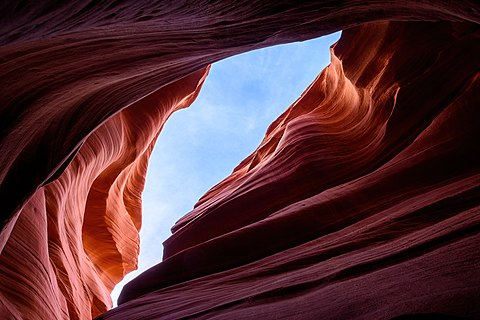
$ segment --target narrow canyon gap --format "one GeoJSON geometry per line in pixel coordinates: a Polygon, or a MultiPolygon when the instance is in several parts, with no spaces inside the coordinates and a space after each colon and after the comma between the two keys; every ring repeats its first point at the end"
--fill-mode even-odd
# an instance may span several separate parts
{"type": "Polygon", "coordinates": [[[0,312],[8,318],[49,319],[142,319],[187,317],[217,319],[281,318],[324,319],[354,318],[387,319],[415,314],[439,314],[472,318],[480,318],[479,231],[480,138],[479,117],[479,7],[475,1],[422,1],[320,1],[299,3],[287,1],[203,1],[171,4],[138,1],[49,3],[7,2],[0,3],[0,87],[2,91],[0,110],[0,197],[2,201],[0,312]],[[149,155],[164,123],[171,113],[193,103],[213,62],[254,49],[317,37],[343,29],[341,38],[331,51],[331,62],[299,98],[269,128],[258,148],[237,166],[233,173],[206,193],[192,210],[172,227],[173,235],[165,242],[164,261],[127,283],[120,296],[120,306],[110,310],[109,290],[137,265],[138,234],[141,224],[141,198],[149,155]]]}
{"type": "Polygon", "coordinates": [[[240,161],[251,153],[261,141],[269,124],[300,96],[303,91],[330,61],[329,47],[338,40],[340,33],[335,33],[330,35],[308,41],[277,46],[256,50],[229,58],[213,64],[198,96],[189,108],[177,111],[170,117],[163,128],[150,158],[142,200],[142,228],[140,232],[140,254],[138,259],[139,269],[127,275],[111,292],[114,306],[123,285],[148,268],[160,262],[164,250],[160,244],[170,236],[170,227],[187,212],[191,210],[193,206],[206,191],[231,173],[233,169],[240,161]]]}

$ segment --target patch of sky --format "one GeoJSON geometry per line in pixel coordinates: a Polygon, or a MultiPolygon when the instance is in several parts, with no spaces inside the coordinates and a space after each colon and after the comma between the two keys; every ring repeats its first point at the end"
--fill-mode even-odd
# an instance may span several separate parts
{"type": "Polygon", "coordinates": [[[253,152],[262,140],[269,125],[287,108],[295,101],[316,77],[330,62],[330,46],[340,38],[340,32],[308,41],[276,46],[257,50],[238,55],[218,62],[212,65],[210,72],[196,101],[189,108],[176,111],[166,123],[159,137],[150,159],[143,199],[143,222],[140,234],[141,244],[138,270],[131,273],[113,290],[112,297],[115,305],[123,285],[148,268],[160,262],[163,254],[163,242],[170,234],[170,229],[177,220],[192,209],[197,200],[211,188],[230,174],[236,165],[253,152]]]}

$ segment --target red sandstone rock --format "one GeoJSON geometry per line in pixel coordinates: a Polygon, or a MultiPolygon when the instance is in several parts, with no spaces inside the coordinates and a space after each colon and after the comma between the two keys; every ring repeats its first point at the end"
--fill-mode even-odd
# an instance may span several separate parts
{"type": "Polygon", "coordinates": [[[139,250],[138,232],[141,226],[141,199],[148,160],[162,125],[173,111],[186,107],[196,98],[208,70],[202,69],[149,95],[128,107],[106,122],[87,138],[72,161],[58,179],[38,189],[30,200],[25,204],[0,256],[0,290],[2,294],[0,314],[12,319],[87,319],[97,316],[112,307],[110,292],[126,273],[136,269],[139,250]]]}
{"type": "Polygon", "coordinates": [[[191,212],[173,227],[174,235],[165,243],[165,260],[128,284],[121,297],[122,305],[102,316],[115,319],[194,316],[208,318],[292,317],[307,318],[387,318],[409,313],[431,312],[479,317],[479,153],[479,39],[480,10],[474,1],[445,2],[433,1],[368,1],[318,2],[292,5],[279,1],[154,4],[150,1],[69,3],[56,7],[43,0],[22,8],[22,2],[0,3],[0,89],[0,198],[2,205],[2,230],[0,234],[0,313],[8,318],[48,319],[63,318],[89,319],[110,307],[109,290],[129,271],[135,268],[140,224],[140,197],[149,154],[162,124],[173,110],[189,105],[198,92],[206,72],[202,68],[219,59],[256,48],[318,36],[349,27],[333,50],[332,62],[300,99],[273,123],[258,150],[239,165],[232,175],[208,192],[191,212]],[[385,20],[449,21],[441,23],[389,23],[385,20]]]}
{"type": "Polygon", "coordinates": [[[468,117],[478,118],[479,71],[464,63],[480,55],[479,34],[477,26],[445,23],[377,23],[346,30],[332,51],[332,62],[296,102],[272,124],[259,148],[238,166],[232,174],[203,197],[194,209],[173,227],[174,234],[165,242],[165,260],[127,284],[120,298],[121,306],[104,314],[103,319],[127,319],[148,316],[144,306],[149,305],[148,314],[168,318],[192,316],[211,319],[296,317],[311,319],[377,318],[386,319],[413,313],[437,313],[460,316],[479,316],[480,258],[480,149],[473,141],[480,141],[480,129],[468,117]]]}

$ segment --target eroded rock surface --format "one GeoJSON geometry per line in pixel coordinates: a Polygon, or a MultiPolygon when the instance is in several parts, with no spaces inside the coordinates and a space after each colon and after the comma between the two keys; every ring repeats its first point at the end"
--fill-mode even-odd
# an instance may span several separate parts
{"type": "Polygon", "coordinates": [[[201,318],[390,318],[406,314],[431,313],[480,318],[479,230],[480,192],[479,63],[480,9],[474,1],[445,2],[433,1],[318,1],[302,4],[278,1],[168,3],[147,1],[50,3],[45,0],[29,4],[13,1],[0,3],[0,91],[0,189],[2,224],[0,239],[0,313],[8,319],[87,319],[100,315],[111,306],[109,292],[136,264],[141,213],[141,195],[149,155],[163,123],[173,111],[188,106],[198,94],[210,63],[235,54],[270,45],[308,39],[344,29],[341,39],[332,49],[332,62],[302,95],[269,129],[263,142],[233,173],[201,198],[196,207],[173,227],[174,234],[165,243],[165,260],[128,284],[122,293],[119,306],[101,316],[106,319],[171,318],[194,316],[201,318]]]}
{"type": "Polygon", "coordinates": [[[332,49],[331,63],[293,105],[271,125],[260,147],[239,165],[231,175],[208,192],[191,211],[172,228],[174,233],[165,243],[165,261],[147,271],[126,285],[120,298],[121,306],[105,314],[104,318],[134,318],[147,312],[143,306],[147,303],[160,317],[173,318],[192,316],[203,318],[239,319],[265,317],[350,319],[354,318],[387,319],[406,314],[433,313],[461,316],[479,316],[480,258],[480,145],[480,130],[471,117],[478,118],[479,70],[463,62],[475,60],[480,53],[478,26],[446,23],[423,23],[381,22],[345,30],[340,40],[332,49]]]}
{"type": "Polygon", "coordinates": [[[0,288],[2,295],[0,313],[8,318],[21,319],[88,319],[97,316],[112,307],[110,292],[126,273],[136,269],[139,250],[138,232],[141,226],[141,199],[149,156],[163,124],[171,113],[193,102],[208,71],[204,69],[161,89],[136,102],[107,121],[87,138],[65,170],[57,179],[39,188],[24,205],[0,256],[0,288]]]}

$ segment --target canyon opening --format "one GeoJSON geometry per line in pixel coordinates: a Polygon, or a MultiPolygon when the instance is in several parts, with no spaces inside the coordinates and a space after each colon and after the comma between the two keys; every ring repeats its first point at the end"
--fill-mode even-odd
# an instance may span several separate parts
{"type": "Polygon", "coordinates": [[[265,48],[232,57],[213,64],[198,96],[189,108],[177,111],[168,119],[159,136],[149,162],[145,187],[142,197],[142,228],[140,232],[140,254],[138,259],[139,269],[126,276],[124,280],[113,290],[112,297],[114,306],[123,285],[145,270],[160,262],[163,254],[163,243],[171,234],[170,229],[184,214],[192,210],[195,203],[211,188],[232,173],[233,169],[260,144],[269,125],[296,100],[317,76],[330,62],[330,47],[340,38],[340,33],[337,33],[308,41],[265,48]]]}
{"type": "Polygon", "coordinates": [[[0,318],[5,319],[304,319],[357,319],[480,318],[480,125],[480,65],[480,8],[477,1],[283,1],[48,1],[0,1],[0,193],[2,224],[0,235],[0,318]],[[343,30],[331,50],[328,67],[313,66],[313,58],[298,58],[291,51],[275,69],[278,73],[268,80],[271,90],[258,83],[241,83],[244,69],[248,76],[265,78],[258,69],[270,60],[268,53],[259,61],[248,60],[247,52],[315,39],[343,30]],[[118,298],[118,306],[112,308],[111,291],[137,265],[140,252],[160,261],[125,284],[118,298]],[[184,215],[162,225],[173,232],[165,241],[153,232],[149,242],[146,230],[157,230],[154,222],[142,218],[142,210],[184,215]],[[169,176],[148,178],[160,203],[151,203],[143,193],[149,162],[153,171],[176,172],[169,176]],[[295,64],[306,78],[298,92],[280,81],[295,64]],[[221,76],[215,69],[238,58],[248,65],[221,76]],[[177,192],[168,197],[189,207],[177,210],[165,198],[165,189],[177,192]],[[254,102],[250,97],[261,93],[281,101],[254,102]],[[184,158],[197,156],[199,147],[208,152],[189,165],[184,158]],[[240,93],[239,97],[219,98],[223,92],[240,93]],[[268,113],[270,124],[255,134],[268,113]],[[178,194],[200,198],[191,209],[193,199],[179,198],[178,194]],[[165,158],[150,157],[155,146],[165,158]],[[221,128],[234,134],[229,137],[214,131],[221,128]],[[153,244],[140,250],[140,231],[144,242],[153,244]],[[220,144],[232,147],[234,151],[220,152],[220,144]],[[217,171],[211,174],[204,170],[210,164],[217,171]],[[250,133],[254,138],[241,150],[250,133]],[[216,165],[213,160],[224,157],[226,161],[216,165]],[[170,130],[184,134],[175,138],[170,130]],[[247,117],[237,110],[249,110],[247,117]],[[310,66],[315,72],[307,77],[310,66]],[[197,179],[187,169],[199,174],[197,179]]]}

